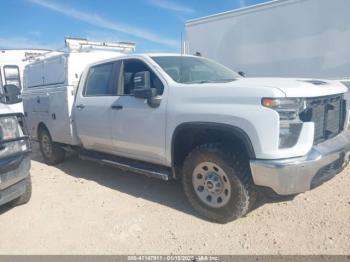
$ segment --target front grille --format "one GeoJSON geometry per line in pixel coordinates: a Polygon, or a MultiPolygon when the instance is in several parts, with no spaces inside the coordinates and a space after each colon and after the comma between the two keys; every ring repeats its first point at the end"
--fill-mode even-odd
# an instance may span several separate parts
{"type": "Polygon", "coordinates": [[[335,95],[331,96],[319,97],[314,98],[310,98],[306,99],[306,109],[299,115],[301,120],[304,122],[314,122],[315,126],[314,144],[318,144],[339,134],[343,129],[346,116],[346,102],[343,95],[335,95]]]}

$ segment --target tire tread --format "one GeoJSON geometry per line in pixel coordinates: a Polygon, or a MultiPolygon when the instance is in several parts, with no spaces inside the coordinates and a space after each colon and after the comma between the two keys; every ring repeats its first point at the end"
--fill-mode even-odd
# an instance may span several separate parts
{"type": "Polygon", "coordinates": [[[238,208],[237,212],[233,212],[228,216],[223,216],[217,212],[213,212],[212,210],[203,208],[201,204],[198,201],[196,197],[191,191],[192,184],[190,185],[186,185],[188,179],[182,179],[185,194],[193,208],[200,214],[212,221],[222,223],[227,223],[245,215],[252,209],[256,199],[256,192],[251,175],[248,160],[234,152],[225,148],[222,144],[214,143],[202,144],[191,151],[187,156],[184,162],[183,169],[183,176],[192,175],[187,173],[190,172],[189,167],[193,161],[194,157],[205,157],[206,152],[210,152],[219,155],[231,170],[230,175],[234,174],[241,181],[243,194],[238,202],[238,208]]]}
{"type": "Polygon", "coordinates": [[[40,150],[43,157],[46,163],[50,165],[55,165],[59,164],[63,162],[65,158],[65,150],[60,146],[57,143],[53,142],[50,134],[48,130],[44,128],[40,130],[39,137],[40,150]],[[52,151],[52,155],[51,157],[47,157],[44,153],[42,148],[41,139],[44,134],[48,135],[49,138],[51,143],[52,151]]]}

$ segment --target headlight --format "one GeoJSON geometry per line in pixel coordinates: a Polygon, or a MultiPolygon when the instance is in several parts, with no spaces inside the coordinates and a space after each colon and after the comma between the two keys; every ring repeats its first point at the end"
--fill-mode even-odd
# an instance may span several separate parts
{"type": "Polygon", "coordinates": [[[299,112],[303,110],[304,106],[304,101],[306,100],[299,98],[263,98],[262,101],[262,105],[269,108],[276,110],[279,114],[281,120],[292,120],[297,118],[299,114],[299,112]]]}
{"type": "Polygon", "coordinates": [[[28,147],[27,140],[23,138],[24,136],[23,132],[18,122],[17,117],[13,116],[7,117],[0,117],[0,158],[6,157],[12,155],[22,152],[27,151],[28,147]]]}
{"type": "Polygon", "coordinates": [[[304,99],[298,98],[263,98],[261,102],[263,106],[273,109],[279,113],[280,123],[279,148],[288,148],[292,147],[297,143],[302,127],[302,123],[299,118],[299,113],[304,110],[305,104],[304,99]]]}
{"type": "Polygon", "coordinates": [[[0,139],[3,140],[7,140],[14,139],[20,137],[20,128],[16,117],[14,116],[10,116],[12,117],[0,117],[0,139]]]}

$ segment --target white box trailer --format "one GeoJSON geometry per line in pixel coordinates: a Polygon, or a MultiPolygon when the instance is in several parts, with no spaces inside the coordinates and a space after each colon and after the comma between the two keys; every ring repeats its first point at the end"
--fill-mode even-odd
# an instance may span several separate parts
{"type": "Polygon", "coordinates": [[[24,113],[28,120],[28,129],[33,138],[37,138],[37,129],[41,122],[45,126],[55,138],[57,142],[63,142],[71,144],[77,143],[74,129],[72,123],[72,108],[77,87],[82,73],[86,66],[97,61],[124,55],[135,50],[135,45],[130,43],[117,43],[91,42],[81,39],[66,39],[67,51],[58,53],[56,52],[46,54],[42,57],[38,57],[36,61],[26,66],[24,70],[24,90],[22,95],[24,107],[24,113]]]}
{"type": "Polygon", "coordinates": [[[16,103],[12,103],[12,101],[6,101],[6,93],[4,87],[11,84],[17,86],[20,92],[23,90],[23,73],[24,67],[39,55],[49,52],[51,50],[41,49],[1,49],[0,52],[0,97],[1,95],[0,103],[6,103],[14,112],[23,113],[23,104],[20,102],[16,103]]]}
{"type": "Polygon", "coordinates": [[[350,79],[350,24],[348,19],[350,11],[350,0],[277,0],[269,2],[188,21],[186,25],[187,41],[185,46],[187,51],[192,54],[199,53],[203,56],[213,59],[237,71],[244,71],[248,76],[257,77],[268,76],[279,77],[350,79]]]}

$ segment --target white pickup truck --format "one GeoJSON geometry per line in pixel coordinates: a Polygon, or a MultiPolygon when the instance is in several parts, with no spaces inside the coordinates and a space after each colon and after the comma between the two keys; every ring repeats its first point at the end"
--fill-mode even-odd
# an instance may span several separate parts
{"type": "Polygon", "coordinates": [[[91,65],[82,73],[79,85],[75,93],[69,92],[72,98],[45,104],[47,108],[39,112],[35,111],[35,104],[50,96],[54,96],[61,87],[43,86],[38,89],[26,87],[23,95],[25,112],[32,136],[38,139],[43,157],[50,165],[63,162],[67,148],[78,152],[81,158],[166,180],[181,179],[187,199],[199,213],[210,220],[223,223],[233,220],[246,214],[254,202],[256,189],[261,186],[270,188],[280,195],[292,195],[312,189],[337,174],[348,164],[350,148],[349,115],[344,97],[347,88],[337,81],[271,78],[245,78],[217,63],[202,57],[167,54],[134,54],[105,60],[91,65]],[[68,121],[60,116],[60,111],[72,111],[68,121]],[[66,129],[69,136],[62,136],[66,129]]]}

